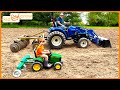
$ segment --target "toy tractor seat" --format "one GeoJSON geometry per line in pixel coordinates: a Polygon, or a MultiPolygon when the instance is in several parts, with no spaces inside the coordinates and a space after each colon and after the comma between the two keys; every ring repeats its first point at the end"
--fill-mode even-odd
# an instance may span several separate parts
{"type": "Polygon", "coordinates": [[[36,48],[34,48],[34,53],[36,59],[37,57],[36,52],[36,48]]]}
{"type": "MultiPolygon", "coordinates": [[[[35,58],[37,58],[36,52],[36,48],[35,47],[34,52],[35,58]]],[[[50,54],[48,56],[48,60],[52,54],[50,50],[50,54]]]]}

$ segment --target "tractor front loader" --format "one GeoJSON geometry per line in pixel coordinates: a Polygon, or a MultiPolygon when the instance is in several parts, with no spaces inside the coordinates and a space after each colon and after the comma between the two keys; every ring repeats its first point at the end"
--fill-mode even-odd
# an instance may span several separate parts
{"type": "Polygon", "coordinates": [[[97,45],[105,48],[106,47],[111,47],[110,39],[109,39],[102,37],[98,36],[95,32],[94,30],[90,29],[85,29],[78,26],[72,26],[72,25],[68,27],[66,31],[62,28],[60,27],[56,27],[56,26],[49,28],[48,33],[49,33],[47,38],[48,44],[49,44],[51,48],[55,49],[59,49],[62,48],[62,47],[64,44],[66,40],[73,40],[74,43],[77,43],[78,47],[83,48],[87,48],[89,45],[89,41],[90,41],[95,44],[97,45]]]}

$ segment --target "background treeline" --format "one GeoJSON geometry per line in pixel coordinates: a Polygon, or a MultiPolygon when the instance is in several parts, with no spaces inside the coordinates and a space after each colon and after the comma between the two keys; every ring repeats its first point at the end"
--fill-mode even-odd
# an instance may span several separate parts
{"type": "MultiPolygon", "coordinates": [[[[84,26],[82,25],[86,26],[84,25],[91,26],[113,26],[111,27],[116,26],[118,26],[118,17],[119,13],[117,12],[89,12],[86,14],[82,14],[85,12],[64,12],[65,16],[64,20],[65,18],[65,22],[66,21],[70,20],[71,24],[71,25],[84,26]],[[83,23],[82,18],[83,16],[87,18],[86,19],[87,23],[85,24],[83,23]]],[[[2,21],[2,27],[9,27],[7,28],[12,27],[19,26],[19,27],[21,26],[30,27],[28,26],[33,27],[48,27],[52,26],[51,21],[51,15],[53,14],[54,17],[57,18],[61,12],[53,12],[55,13],[49,12],[31,12],[29,13],[33,13],[33,19],[31,20],[20,20],[20,22],[18,23],[3,23],[2,21]]],[[[2,16],[9,16],[11,12],[4,12],[3,11],[2,16]]],[[[19,11],[18,13],[20,13],[19,11]]]]}

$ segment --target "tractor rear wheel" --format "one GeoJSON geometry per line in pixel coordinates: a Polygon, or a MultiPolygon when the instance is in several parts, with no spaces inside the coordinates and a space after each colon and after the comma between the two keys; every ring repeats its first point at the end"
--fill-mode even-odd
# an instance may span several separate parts
{"type": "Polygon", "coordinates": [[[86,38],[80,38],[78,42],[78,47],[81,48],[87,48],[89,44],[88,39],[86,38]]]}
{"type": "Polygon", "coordinates": [[[43,68],[43,64],[40,62],[37,61],[33,63],[32,66],[32,70],[36,72],[42,70],[43,68]]]}
{"type": "Polygon", "coordinates": [[[57,49],[58,49],[62,48],[63,44],[64,44],[66,39],[64,34],[62,32],[56,31],[51,32],[48,36],[48,40],[47,38],[48,42],[49,46],[50,44],[50,48],[57,49]]]}
{"type": "Polygon", "coordinates": [[[30,40],[28,39],[26,39],[27,43],[28,46],[30,42],[30,40]]]}

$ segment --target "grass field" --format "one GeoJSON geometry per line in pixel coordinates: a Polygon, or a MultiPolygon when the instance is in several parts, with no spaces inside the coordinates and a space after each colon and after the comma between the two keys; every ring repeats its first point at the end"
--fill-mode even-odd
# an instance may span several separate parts
{"type": "MultiPolygon", "coordinates": [[[[9,24],[4,25],[3,23],[2,28],[48,28],[52,26],[23,26],[25,25],[21,26],[16,24],[12,24],[8,25],[9,24]]],[[[90,29],[118,29],[118,26],[113,27],[99,26],[81,26],[79,27],[90,29]]]]}

